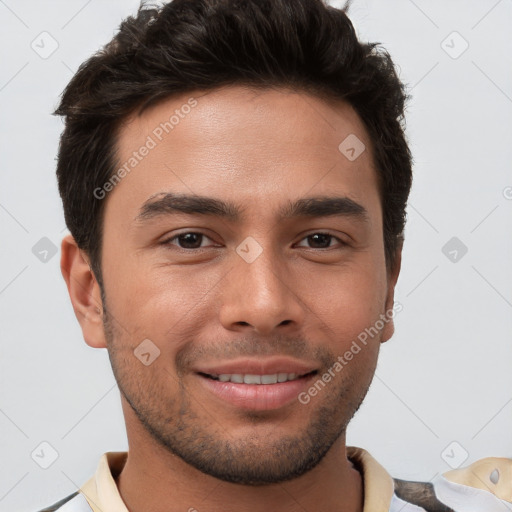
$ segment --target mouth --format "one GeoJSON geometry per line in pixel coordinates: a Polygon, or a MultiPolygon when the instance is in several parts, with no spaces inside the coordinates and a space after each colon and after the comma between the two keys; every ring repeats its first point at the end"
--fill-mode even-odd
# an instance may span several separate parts
{"type": "Polygon", "coordinates": [[[220,403],[239,409],[257,411],[276,410],[297,402],[299,394],[307,388],[318,373],[318,366],[283,358],[276,358],[271,360],[246,360],[230,361],[209,367],[196,368],[194,372],[203,387],[213,398],[220,399],[220,403]]]}
{"type": "Polygon", "coordinates": [[[259,385],[270,385],[303,379],[318,374],[317,369],[309,372],[301,374],[281,372],[272,374],[243,374],[239,373],[227,374],[228,373],[220,374],[210,374],[199,372],[197,373],[204,377],[221,382],[230,382],[238,384],[259,385]]]}

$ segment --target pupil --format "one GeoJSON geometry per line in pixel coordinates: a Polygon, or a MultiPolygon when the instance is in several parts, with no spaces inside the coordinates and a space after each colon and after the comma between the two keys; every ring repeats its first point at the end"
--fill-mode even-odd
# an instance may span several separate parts
{"type": "Polygon", "coordinates": [[[196,248],[200,247],[201,243],[201,235],[198,233],[188,233],[180,235],[179,236],[180,245],[185,248],[196,248]]]}
{"type": "Polygon", "coordinates": [[[313,240],[312,245],[316,246],[320,245],[323,246],[326,242],[325,246],[328,247],[329,245],[331,235],[326,234],[322,234],[318,234],[310,235],[310,242],[313,240]]]}

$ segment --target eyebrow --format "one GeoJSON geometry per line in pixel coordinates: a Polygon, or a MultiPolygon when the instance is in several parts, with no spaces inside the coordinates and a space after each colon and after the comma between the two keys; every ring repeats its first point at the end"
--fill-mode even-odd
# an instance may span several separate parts
{"type": "MultiPolygon", "coordinates": [[[[214,216],[233,221],[241,220],[245,209],[231,202],[203,196],[167,193],[161,193],[152,196],[143,204],[134,221],[141,223],[159,217],[182,213],[187,214],[214,216]]],[[[366,223],[370,223],[370,218],[367,210],[360,204],[345,196],[319,196],[302,198],[282,206],[278,212],[279,219],[286,219],[298,217],[306,217],[310,218],[332,216],[348,217],[366,223]]]]}

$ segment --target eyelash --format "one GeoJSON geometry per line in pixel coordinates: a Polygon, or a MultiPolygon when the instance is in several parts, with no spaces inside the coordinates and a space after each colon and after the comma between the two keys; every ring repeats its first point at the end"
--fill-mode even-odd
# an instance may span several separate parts
{"type": "MultiPolygon", "coordinates": [[[[208,247],[188,248],[184,248],[172,243],[172,242],[180,237],[188,234],[192,234],[199,235],[203,237],[212,240],[207,235],[201,232],[195,231],[190,231],[177,234],[172,237],[161,242],[161,245],[167,246],[174,245],[177,249],[185,252],[198,251],[202,249],[206,249],[208,247]]],[[[332,234],[327,232],[319,231],[315,231],[315,232],[308,234],[299,241],[301,242],[314,235],[322,235],[330,237],[335,240],[338,241],[341,247],[347,246],[348,244],[339,238],[332,234]]],[[[308,249],[319,250],[323,251],[328,250],[334,248],[329,246],[329,247],[322,248],[306,247],[308,249]]]]}

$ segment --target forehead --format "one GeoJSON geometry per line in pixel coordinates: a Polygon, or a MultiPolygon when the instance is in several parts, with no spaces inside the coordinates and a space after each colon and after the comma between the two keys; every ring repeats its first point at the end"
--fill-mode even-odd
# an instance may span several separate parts
{"type": "Polygon", "coordinates": [[[228,199],[250,208],[254,206],[268,210],[287,200],[309,195],[326,195],[335,191],[367,205],[369,210],[378,202],[377,177],[373,165],[371,143],[364,125],[352,107],[345,102],[324,100],[308,94],[282,89],[256,89],[234,86],[207,92],[199,91],[172,97],[152,106],[139,115],[132,115],[120,128],[117,148],[118,168],[124,167],[123,179],[117,183],[108,202],[117,204],[122,197],[124,207],[134,210],[150,197],[163,192],[194,194],[228,199]]]}

